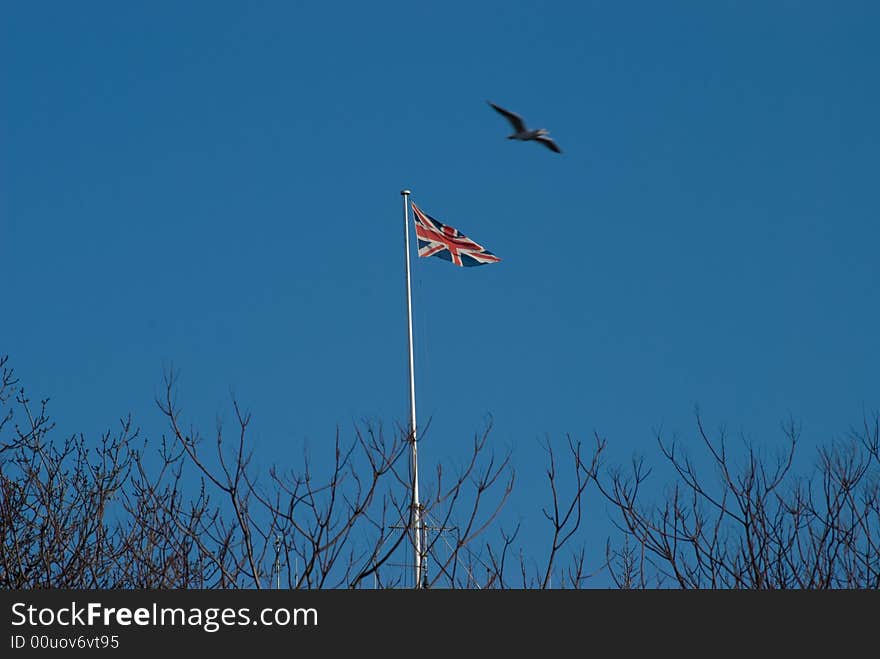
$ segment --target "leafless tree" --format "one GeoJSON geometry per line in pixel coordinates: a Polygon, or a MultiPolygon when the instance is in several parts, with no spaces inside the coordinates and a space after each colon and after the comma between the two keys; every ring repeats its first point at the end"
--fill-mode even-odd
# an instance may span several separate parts
{"type": "MultiPolygon", "coordinates": [[[[298,469],[255,469],[250,447],[251,415],[233,399],[234,423],[218,426],[207,436],[185,421],[174,373],[169,371],[157,403],[168,433],[148,442],[128,416],[95,440],[76,435],[58,440],[46,400],[31,402],[4,356],[0,360],[0,588],[182,589],[187,588],[396,588],[413,586],[413,495],[409,435],[399,428],[388,434],[380,424],[363,422],[347,441],[339,429],[327,452],[314,458],[306,451],[298,469]]],[[[540,525],[528,528],[529,539],[546,539],[537,559],[524,550],[522,524],[508,526],[502,512],[516,485],[509,452],[497,456],[490,446],[491,420],[473,439],[470,451],[455,468],[443,462],[425,470],[420,508],[425,588],[584,588],[604,573],[619,588],[878,588],[880,581],[880,435],[876,414],[842,441],[820,450],[814,472],[807,479],[794,476],[798,431],[792,423],[786,427],[786,451],[768,462],[755,447],[746,446],[744,463],[737,465],[724,432],[711,438],[697,416],[697,435],[713,467],[709,476],[674,443],[658,437],[661,453],[677,477],[658,507],[644,504],[649,468],[639,459],[628,470],[603,468],[606,441],[597,434],[588,445],[569,435],[562,444],[547,439],[546,500],[536,503],[540,525]],[[622,542],[608,542],[603,559],[590,558],[585,540],[596,535],[585,498],[592,485],[617,513],[622,542]]]]}
{"type": "MultiPolygon", "coordinates": [[[[209,441],[183,420],[174,373],[169,371],[157,404],[167,422],[168,434],[148,443],[128,417],[95,444],[79,434],[57,444],[44,399],[36,411],[3,357],[0,404],[5,411],[0,426],[0,584],[5,588],[64,587],[107,588],[346,588],[412,586],[412,481],[409,437],[399,429],[389,437],[381,426],[367,423],[355,429],[353,440],[346,443],[337,430],[330,467],[316,471],[307,452],[299,470],[271,468],[263,475],[253,468],[247,433],[252,417],[233,399],[234,423],[231,431],[219,423],[209,441]]],[[[493,552],[489,536],[515,484],[509,454],[494,456],[488,446],[491,422],[475,438],[465,463],[452,472],[439,463],[422,493],[420,516],[425,522],[424,560],[429,568],[422,586],[432,588],[470,588],[505,582],[503,571],[481,559],[493,552]]],[[[580,495],[587,481],[587,466],[578,462],[575,498],[561,508],[554,488],[551,520],[556,526],[547,573],[559,549],[581,524],[580,495]]],[[[555,486],[555,459],[549,482],[555,486]]]]}
{"type": "Polygon", "coordinates": [[[605,565],[590,566],[583,543],[566,557],[567,561],[560,566],[559,557],[563,550],[575,540],[582,529],[585,490],[596,477],[606,442],[597,433],[591,452],[587,456],[583,443],[570,436],[566,437],[567,448],[566,461],[571,482],[562,484],[557,453],[549,439],[544,443],[547,459],[546,481],[549,492],[549,505],[541,508],[542,517],[548,522],[547,556],[543,563],[533,563],[520,551],[511,569],[509,556],[520,529],[519,525],[511,532],[500,531],[500,542],[487,546],[487,586],[496,588],[547,589],[555,587],[562,588],[583,588],[605,565]]]}
{"type": "Polygon", "coordinates": [[[846,440],[819,449],[814,473],[803,479],[792,471],[800,432],[793,422],[784,426],[785,448],[773,461],[766,460],[754,445],[744,444],[745,461],[737,466],[724,431],[711,438],[698,413],[696,423],[698,440],[708,454],[712,470],[698,470],[696,462],[673,443],[657,437],[663,458],[673,467],[676,478],[660,506],[643,504],[643,489],[650,473],[642,459],[635,460],[629,470],[615,468],[595,479],[605,497],[618,512],[625,543],[619,550],[608,545],[607,556],[613,580],[621,587],[644,587],[784,589],[880,588],[880,481],[878,471],[878,416],[865,420],[860,429],[852,431],[846,440]]]}

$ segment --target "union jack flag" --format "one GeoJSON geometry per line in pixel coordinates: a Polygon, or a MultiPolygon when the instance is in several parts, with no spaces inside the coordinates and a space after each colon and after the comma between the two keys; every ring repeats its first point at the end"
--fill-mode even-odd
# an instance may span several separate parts
{"type": "Polygon", "coordinates": [[[463,235],[456,229],[442,223],[421,211],[415,204],[411,203],[414,217],[419,248],[419,257],[437,256],[450,261],[458,266],[475,266],[498,262],[502,260],[477,243],[463,235]]]}

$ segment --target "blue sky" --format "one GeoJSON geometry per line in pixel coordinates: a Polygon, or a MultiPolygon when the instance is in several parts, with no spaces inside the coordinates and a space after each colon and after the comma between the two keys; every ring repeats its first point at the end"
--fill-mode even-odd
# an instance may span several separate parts
{"type": "MultiPolygon", "coordinates": [[[[432,425],[419,455],[426,462],[464,460],[469,443],[491,414],[497,450],[513,449],[520,482],[508,513],[529,520],[524,533],[537,533],[536,501],[545,501],[540,440],[604,435],[613,461],[641,453],[656,460],[655,430],[689,439],[697,404],[708,424],[770,446],[781,440],[780,422],[793,417],[809,445],[828,442],[879,406],[877,153],[880,148],[878,5],[866,2],[509,2],[499,3],[185,3],[41,2],[6,4],[0,12],[0,257],[3,297],[0,346],[34,398],[49,397],[59,433],[101,433],[129,411],[148,437],[165,430],[153,400],[170,365],[180,370],[180,398],[188,419],[210,433],[217,417],[231,422],[230,391],[253,413],[253,447],[260,465],[298,461],[305,442],[315,450],[362,419],[405,423],[408,398],[400,189],[408,187],[420,208],[479,241],[504,260],[498,265],[461,269],[439,259],[415,260],[413,278],[418,414],[432,425]],[[565,153],[504,139],[510,128],[486,103],[487,99],[521,113],[532,126],[549,128],[565,153]]],[[[598,521],[579,540],[602,547],[606,536],[598,521]]]]}

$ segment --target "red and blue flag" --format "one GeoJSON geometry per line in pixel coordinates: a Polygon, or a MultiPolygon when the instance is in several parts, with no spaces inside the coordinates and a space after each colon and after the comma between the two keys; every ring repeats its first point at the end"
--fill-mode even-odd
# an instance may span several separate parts
{"type": "Polygon", "coordinates": [[[456,229],[442,223],[421,211],[415,204],[411,202],[411,207],[413,211],[419,248],[419,257],[426,257],[435,256],[450,261],[458,266],[475,266],[499,262],[499,258],[474,241],[465,236],[456,229]]]}

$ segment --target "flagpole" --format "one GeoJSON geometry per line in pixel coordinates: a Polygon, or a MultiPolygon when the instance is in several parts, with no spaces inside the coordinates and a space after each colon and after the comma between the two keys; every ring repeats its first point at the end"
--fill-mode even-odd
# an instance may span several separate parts
{"type": "Polygon", "coordinates": [[[413,489],[412,518],[412,528],[414,543],[415,589],[421,588],[422,582],[422,563],[421,542],[422,524],[419,498],[418,477],[416,417],[413,338],[410,266],[410,246],[408,212],[409,190],[404,189],[400,192],[403,197],[404,221],[405,255],[408,333],[409,365],[410,429],[410,438],[412,449],[412,485],[413,489]]]}

